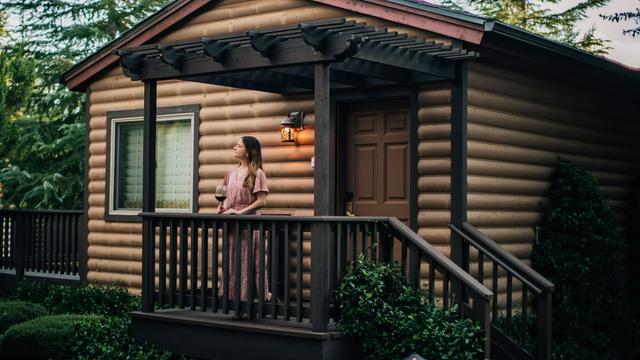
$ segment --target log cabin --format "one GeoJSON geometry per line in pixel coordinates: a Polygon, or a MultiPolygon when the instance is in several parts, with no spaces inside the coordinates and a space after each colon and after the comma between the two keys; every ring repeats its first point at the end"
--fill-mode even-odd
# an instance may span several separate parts
{"type": "Polygon", "coordinates": [[[176,0],[65,72],[60,79],[70,90],[86,92],[87,126],[86,168],[87,276],[88,283],[118,283],[143,296],[143,310],[133,315],[134,336],[184,354],[206,358],[236,359],[249,347],[266,359],[347,359],[353,356],[351,344],[336,331],[332,294],[350,262],[360,254],[396,261],[416,285],[428,289],[431,299],[445,308],[455,305],[461,315],[480,323],[486,335],[486,357],[549,359],[551,339],[551,294],[554,286],[528,266],[544,195],[557,159],[561,156],[591,171],[624,226],[632,195],[637,188],[640,147],[637,118],[640,72],[620,64],[549,40],[501,22],[414,0],[176,0]],[[236,163],[230,150],[242,134],[260,139],[269,188],[268,203],[258,216],[218,216],[214,189],[236,163]],[[254,232],[260,250],[250,252],[259,280],[250,272],[249,300],[242,301],[215,285],[228,280],[229,264],[228,246],[241,232],[254,232]],[[528,350],[518,345],[508,330],[497,327],[497,317],[504,316],[509,324],[515,311],[536,313],[536,347],[528,350]],[[250,320],[230,323],[227,314],[248,312],[250,320]]]}

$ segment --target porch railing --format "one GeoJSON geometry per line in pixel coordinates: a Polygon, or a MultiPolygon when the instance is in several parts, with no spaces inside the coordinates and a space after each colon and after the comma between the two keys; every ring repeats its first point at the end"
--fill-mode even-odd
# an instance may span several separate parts
{"type": "Polygon", "coordinates": [[[416,286],[426,287],[429,291],[429,300],[445,308],[455,305],[464,316],[480,323],[489,336],[492,293],[396,218],[376,217],[329,217],[257,216],[143,213],[147,239],[156,239],[143,244],[143,311],[152,312],[154,300],[162,307],[178,307],[205,312],[244,313],[251,318],[295,321],[312,323],[314,329],[326,329],[328,324],[338,319],[330,296],[348,269],[349,264],[361,254],[377,259],[398,261],[402,269],[416,286]],[[232,262],[237,270],[244,263],[248,264],[246,288],[242,289],[241,276],[235,277],[235,284],[231,284],[230,268],[232,262]],[[315,307],[325,307],[329,309],[326,317],[313,317],[315,307]],[[231,248],[240,249],[243,235],[247,244],[244,256],[238,251],[230,258],[231,248]],[[464,288],[464,298],[453,293],[454,285],[464,288]],[[320,285],[317,279],[312,278],[312,274],[320,274],[320,285]]]}
{"type": "Polygon", "coordinates": [[[74,282],[79,281],[82,270],[81,240],[84,235],[84,215],[82,211],[46,210],[24,210],[0,209],[0,275],[12,282],[18,281],[26,277],[44,278],[61,282],[74,282]]]}
{"type": "Polygon", "coordinates": [[[459,236],[466,248],[462,266],[468,269],[472,258],[477,261],[477,267],[474,271],[479,282],[489,281],[493,296],[491,315],[491,331],[493,345],[512,358],[545,360],[551,358],[551,329],[552,319],[551,302],[554,285],[548,280],[501,247],[493,240],[468,223],[463,223],[461,227],[450,225],[451,229],[459,236]],[[535,316],[530,313],[530,308],[535,309],[535,316]],[[513,298],[515,294],[519,295],[517,301],[513,298]],[[490,266],[485,271],[485,265],[490,266]]]}

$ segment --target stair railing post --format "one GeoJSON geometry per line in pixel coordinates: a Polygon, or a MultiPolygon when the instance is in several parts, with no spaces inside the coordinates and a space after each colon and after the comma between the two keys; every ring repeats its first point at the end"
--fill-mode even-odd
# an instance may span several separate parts
{"type": "Polygon", "coordinates": [[[537,308],[539,317],[537,321],[537,337],[536,360],[547,360],[551,358],[552,330],[552,292],[544,290],[539,296],[537,308]]]}
{"type": "MultiPolygon", "coordinates": [[[[143,194],[142,211],[145,213],[151,213],[155,212],[155,192],[156,170],[156,126],[157,104],[157,82],[153,80],[144,83],[143,157],[143,194]]],[[[155,229],[153,218],[143,217],[142,250],[142,312],[153,312],[154,308],[155,272],[155,229]]]]}

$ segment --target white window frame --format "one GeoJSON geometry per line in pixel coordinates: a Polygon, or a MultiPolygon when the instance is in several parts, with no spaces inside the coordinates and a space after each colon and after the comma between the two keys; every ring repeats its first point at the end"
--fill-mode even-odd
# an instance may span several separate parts
{"type": "MultiPolygon", "coordinates": [[[[115,156],[116,148],[116,136],[117,138],[116,128],[118,124],[130,122],[138,122],[143,123],[144,119],[142,116],[137,116],[133,117],[124,117],[111,119],[110,126],[110,151],[108,155],[110,160],[109,163],[109,179],[108,199],[107,197],[109,215],[120,216],[137,216],[143,209],[125,210],[115,209],[114,191],[115,187],[115,169],[117,160],[115,156]]],[[[195,121],[195,114],[192,112],[177,113],[156,115],[156,123],[167,121],[184,120],[190,121],[190,137],[192,140],[192,148],[198,145],[194,143],[196,129],[194,125],[195,121]]],[[[199,170],[194,168],[192,171],[191,181],[190,185],[192,189],[192,193],[190,199],[191,207],[186,209],[158,208],[155,211],[157,212],[176,213],[191,213],[195,212],[195,205],[193,197],[195,172],[199,170]]],[[[194,154],[191,150],[189,160],[192,165],[194,162],[194,154]]]]}

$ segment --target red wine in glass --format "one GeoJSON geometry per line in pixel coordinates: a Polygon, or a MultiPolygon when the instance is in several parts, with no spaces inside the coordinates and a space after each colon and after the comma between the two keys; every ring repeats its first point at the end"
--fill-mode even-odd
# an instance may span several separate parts
{"type": "Polygon", "coordinates": [[[226,195],[216,194],[215,197],[220,203],[223,203],[226,199],[226,195]]]}

